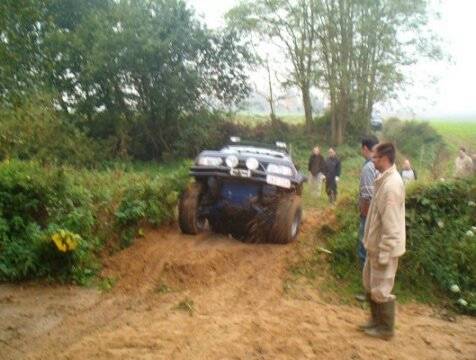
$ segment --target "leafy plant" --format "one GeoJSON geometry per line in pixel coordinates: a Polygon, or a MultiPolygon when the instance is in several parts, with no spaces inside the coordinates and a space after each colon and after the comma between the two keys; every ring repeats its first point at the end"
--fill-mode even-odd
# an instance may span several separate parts
{"type": "Polygon", "coordinates": [[[45,169],[34,163],[12,161],[0,163],[0,280],[18,280],[35,277],[57,275],[61,278],[73,277],[78,279],[83,277],[82,271],[94,267],[89,255],[88,244],[82,239],[88,239],[91,235],[92,223],[94,222],[90,207],[90,200],[85,190],[78,191],[61,169],[45,169]]]}

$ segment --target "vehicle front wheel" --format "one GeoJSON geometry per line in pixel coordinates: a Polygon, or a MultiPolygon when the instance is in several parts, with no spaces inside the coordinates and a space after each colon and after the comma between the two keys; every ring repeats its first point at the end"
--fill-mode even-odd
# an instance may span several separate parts
{"type": "Polygon", "coordinates": [[[269,238],[271,242],[283,244],[289,243],[295,240],[298,236],[301,224],[302,214],[301,198],[295,194],[289,194],[279,199],[276,210],[274,222],[272,226],[269,238]]]}
{"type": "Polygon", "coordinates": [[[199,207],[202,194],[202,185],[199,183],[191,183],[183,193],[179,202],[179,226],[182,232],[186,234],[196,235],[204,230],[206,220],[205,217],[199,215],[199,207]]]}

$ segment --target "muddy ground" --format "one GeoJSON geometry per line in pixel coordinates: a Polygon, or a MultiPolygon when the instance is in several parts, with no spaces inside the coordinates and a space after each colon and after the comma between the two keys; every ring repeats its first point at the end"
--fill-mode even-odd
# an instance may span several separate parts
{"type": "MultiPolygon", "coordinates": [[[[437,310],[416,303],[398,306],[396,337],[388,342],[366,337],[356,329],[357,324],[366,321],[367,311],[358,304],[342,305],[338,300],[321,293],[313,281],[289,281],[289,267],[309,252],[315,239],[312,233],[319,214],[307,214],[302,235],[298,243],[284,246],[242,243],[227,237],[206,233],[196,237],[182,235],[175,226],[148,232],[131,247],[107,259],[104,275],[118,280],[109,292],[71,286],[48,286],[35,284],[0,285],[0,359],[318,359],[476,359],[476,319],[462,316],[445,320],[437,310]]],[[[326,273],[319,279],[325,282],[326,273]]]]}

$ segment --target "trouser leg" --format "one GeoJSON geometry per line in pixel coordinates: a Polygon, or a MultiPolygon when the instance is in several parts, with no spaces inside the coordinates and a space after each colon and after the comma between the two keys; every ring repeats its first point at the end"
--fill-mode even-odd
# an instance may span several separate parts
{"type": "Polygon", "coordinates": [[[318,173],[316,179],[316,185],[317,195],[320,196],[321,196],[322,188],[323,179],[324,177],[322,173],[318,173]]]}
{"type": "Polygon", "coordinates": [[[365,292],[370,295],[371,294],[370,275],[370,266],[368,257],[364,263],[364,264],[362,272],[362,281],[365,292]]]}
{"type": "Polygon", "coordinates": [[[398,258],[391,258],[388,264],[384,266],[378,264],[378,257],[368,256],[364,266],[363,276],[365,289],[370,289],[371,300],[375,305],[376,321],[377,325],[366,329],[365,334],[387,340],[394,336],[395,310],[395,297],[391,292],[393,288],[396,271],[398,267],[398,258]]]}
{"type": "Polygon", "coordinates": [[[326,191],[329,198],[329,202],[332,203],[334,203],[336,199],[337,191],[337,185],[335,181],[335,180],[327,178],[326,181],[326,191]]]}
{"type": "Polygon", "coordinates": [[[371,256],[373,257],[367,257],[370,267],[370,291],[372,299],[378,303],[382,303],[391,301],[395,300],[395,296],[391,293],[393,289],[395,278],[396,273],[398,266],[398,258],[390,258],[388,265],[383,266],[378,263],[378,257],[371,256]]]}
{"type": "Polygon", "coordinates": [[[357,250],[359,261],[361,272],[363,269],[366,257],[366,250],[363,243],[364,232],[365,228],[366,218],[364,217],[360,217],[359,231],[358,234],[358,248],[357,250]]]}

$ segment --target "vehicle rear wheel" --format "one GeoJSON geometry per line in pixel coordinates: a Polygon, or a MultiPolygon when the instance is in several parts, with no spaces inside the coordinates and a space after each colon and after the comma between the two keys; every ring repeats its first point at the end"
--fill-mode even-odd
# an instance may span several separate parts
{"type": "Polygon", "coordinates": [[[284,244],[294,241],[298,236],[301,224],[302,214],[301,198],[295,194],[289,194],[279,199],[276,210],[274,222],[272,226],[269,238],[270,242],[284,244]]]}
{"type": "Polygon", "coordinates": [[[202,185],[199,183],[191,183],[183,193],[179,202],[179,226],[182,232],[186,234],[196,235],[204,230],[206,220],[205,217],[199,215],[199,207],[202,194],[202,185]]]}

